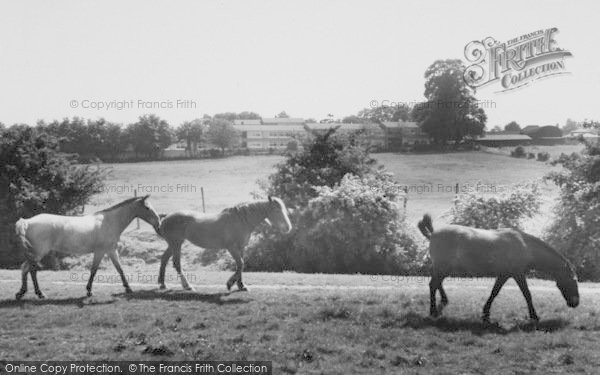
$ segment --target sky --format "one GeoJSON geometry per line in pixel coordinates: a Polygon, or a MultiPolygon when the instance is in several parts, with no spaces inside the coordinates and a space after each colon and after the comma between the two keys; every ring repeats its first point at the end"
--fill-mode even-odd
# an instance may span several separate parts
{"type": "Polygon", "coordinates": [[[315,0],[155,1],[4,1],[0,3],[0,122],[8,125],[77,116],[93,119],[103,117],[110,121],[126,124],[147,113],[158,114],[174,126],[207,113],[253,111],[270,118],[283,111],[294,117],[322,119],[330,113],[339,118],[353,114],[375,103],[409,103],[424,100],[424,71],[437,59],[459,58],[465,60],[464,49],[467,43],[491,36],[500,41],[505,41],[536,30],[557,27],[556,41],[561,48],[571,51],[574,56],[565,60],[567,74],[537,81],[521,89],[497,94],[498,87],[479,88],[474,96],[487,103],[488,129],[514,120],[521,124],[564,124],[567,118],[600,120],[600,105],[596,102],[600,85],[600,33],[596,25],[600,2],[594,1],[437,1],[329,1],[315,0]]]}

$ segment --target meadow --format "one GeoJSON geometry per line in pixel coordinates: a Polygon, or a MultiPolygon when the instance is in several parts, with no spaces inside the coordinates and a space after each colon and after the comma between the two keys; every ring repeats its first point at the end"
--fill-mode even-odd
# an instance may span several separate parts
{"type": "MultiPolygon", "coordinates": [[[[97,275],[92,298],[84,298],[90,257],[80,257],[70,271],[44,271],[39,274],[40,284],[48,299],[38,301],[30,289],[22,302],[13,300],[21,279],[18,270],[0,270],[0,357],[7,359],[124,359],[273,360],[275,374],[313,373],[490,374],[541,373],[595,373],[600,363],[600,284],[580,283],[581,306],[570,310],[552,281],[530,280],[534,303],[542,320],[536,325],[528,321],[525,301],[512,279],[507,283],[492,306],[492,324],[481,323],[481,310],[494,282],[490,279],[447,279],[444,284],[451,302],[440,319],[429,319],[429,278],[421,277],[279,273],[244,273],[250,292],[226,292],[225,283],[230,274],[219,261],[211,266],[202,260],[202,250],[189,246],[184,246],[183,269],[196,291],[183,291],[171,264],[167,268],[167,290],[157,290],[158,261],[166,244],[143,222],[138,230],[134,221],[122,236],[121,255],[124,269],[135,293],[126,296],[114,267],[105,259],[97,275]]],[[[200,187],[204,187],[207,212],[214,212],[238,202],[251,200],[258,179],[266,179],[282,156],[259,156],[209,160],[114,164],[104,192],[94,197],[86,212],[99,210],[132,196],[135,188],[139,195],[150,193],[152,203],[160,214],[179,209],[202,209],[200,187]]],[[[496,186],[540,179],[554,167],[546,163],[509,157],[501,153],[474,152],[441,154],[376,154],[376,158],[393,173],[397,181],[410,187],[406,218],[415,223],[425,211],[433,214],[435,222],[445,222],[444,214],[452,206],[454,184],[496,186]]],[[[541,185],[544,201],[541,213],[526,223],[531,232],[540,234],[550,218],[558,189],[549,183],[541,185]]]]}
{"type": "Polygon", "coordinates": [[[244,276],[251,291],[227,293],[224,285],[229,273],[195,269],[186,272],[196,291],[182,291],[170,269],[167,276],[169,290],[158,290],[154,281],[157,267],[136,270],[126,267],[134,292],[126,296],[112,267],[100,270],[93,297],[85,299],[85,270],[42,272],[39,279],[48,299],[40,301],[29,293],[21,303],[14,300],[13,294],[19,287],[17,271],[0,271],[0,357],[6,360],[88,359],[189,360],[273,360],[274,374],[388,374],[530,374],[596,373],[600,363],[600,284],[580,284],[581,305],[575,309],[568,308],[553,282],[530,280],[534,303],[542,320],[536,325],[528,321],[525,301],[512,280],[507,283],[492,307],[492,324],[480,323],[481,309],[493,285],[492,279],[449,279],[444,282],[450,301],[441,319],[428,318],[428,278],[354,275],[323,275],[248,273],[244,276]]]}

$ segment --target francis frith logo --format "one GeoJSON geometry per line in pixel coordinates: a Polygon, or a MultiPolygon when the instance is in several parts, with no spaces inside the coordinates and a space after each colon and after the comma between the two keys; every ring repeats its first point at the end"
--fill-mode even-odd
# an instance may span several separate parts
{"type": "Polygon", "coordinates": [[[514,38],[502,43],[491,37],[486,38],[480,41],[473,41],[466,45],[464,53],[467,61],[472,64],[465,69],[464,76],[465,82],[474,89],[494,84],[500,84],[500,93],[522,87],[542,78],[570,73],[566,70],[565,58],[573,56],[570,51],[559,48],[555,38],[558,31],[557,27],[544,30],[539,30],[514,38]]]}

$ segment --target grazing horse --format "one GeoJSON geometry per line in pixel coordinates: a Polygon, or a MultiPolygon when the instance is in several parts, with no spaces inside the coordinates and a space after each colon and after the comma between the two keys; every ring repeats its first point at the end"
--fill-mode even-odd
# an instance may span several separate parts
{"type": "Polygon", "coordinates": [[[186,239],[197,246],[207,249],[227,249],[236,262],[236,271],[227,282],[226,287],[230,290],[234,283],[237,283],[238,289],[242,291],[248,290],[242,281],[242,273],[244,265],[243,252],[250,239],[251,234],[262,221],[275,225],[280,230],[289,233],[292,228],[287,212],[287,208],[281,199],[270,196],[267,201],[253,202],[225,209],[218,214],[208,215],[192,211],[180,211],[167,215],[161,222],[159,233],[168,242],[168,247],[162,256],[158,281],[161,289],[165,289],[165,269],[169,258],[173,255],[173,264],[181,280],[182,287],[187,290],[192,290],[181,268],[181,246],[186,239]]]}
{"type": "Polygon", "coordinates": [[[16,295],[17,300],[21,299],[27,290],[27,274],[31,273],[36,295],[40,298],[45,298],[38,285],[37,274],[41,259],[51,251],[55,251],[72,255],[80,255],[93,252],[94,256],[89,279],[87,285],[87,296],[92,296],[92,284],[99,265],[104,255],[108,255],[121,277],[126,292],[132,292],[121,267],[116,249],[121,234],[134,218],[140,218],[153,226],[157,233],[160,225],[160,220],[156,212],[147,201],[148,195],[142,197],[129,199],[104,210],[86,216],[66,216],[47,214],[40,214],[28,219],[19,219],[15,226],[26,260],[22,265],[22,287],[16,295]]]}
{"type": "Polygon", "coordinates": [[[574,308],[580,303],[576,276],[573,267],[565,257],[537,237],[515,229],[486,230],[456,225],[449,225],[434,231],[431,218],[427,213],[418,224],[420,230],[430,241],[430,255],[433,265],[430,287],[430,315],[436,317],[447,304],[448,300],[442,284],[444,278],[451,275],[492,276],[496,278],[491,294],[483,308],[483,321],[489,322],[491,304],[507,280],[512,277],[517,283],[527,302],[530,318],[535,321],[539,320],[532,303],[531,295],[526,280],[526,273],[532,269],[546,273],[554,279],[568,306],[574,308]],[[439,310],[436,306],[436,293],[439,289],[441,297],[441,304],[439,310]]]}

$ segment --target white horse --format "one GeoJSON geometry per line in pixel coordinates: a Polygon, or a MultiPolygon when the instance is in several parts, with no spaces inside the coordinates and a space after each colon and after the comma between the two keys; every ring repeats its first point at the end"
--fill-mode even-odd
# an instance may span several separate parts
{"type": "Polygon", "coordinates": [[[92,284],[99,265],[105,254],[109,256],[120,275],[126,292],[130,294],[131,290],[120,264],[116,248],[121,234],[134,218],[139,218],[149,223],[158,232],[160,224],[159,216],[147,201],[148,195],[142,197],[129,199],[104,210],[86,216],[65,216],[49,214],[40,214],[28,219],[19,219],[16,223],[15,228],[23,249],[26,260],[22,265],[22,287],[16,295],[17,300],[21,299],[27,290],[27,274],[31,273],[36,295],[41,299],[45,297],[38,286],[37,275],[41,259],[51,251],[55,251],[72,255],[80,255],[92,252],[94,256],[89,279],[87,285],[87,295],[92,296],[92,284]]]}

